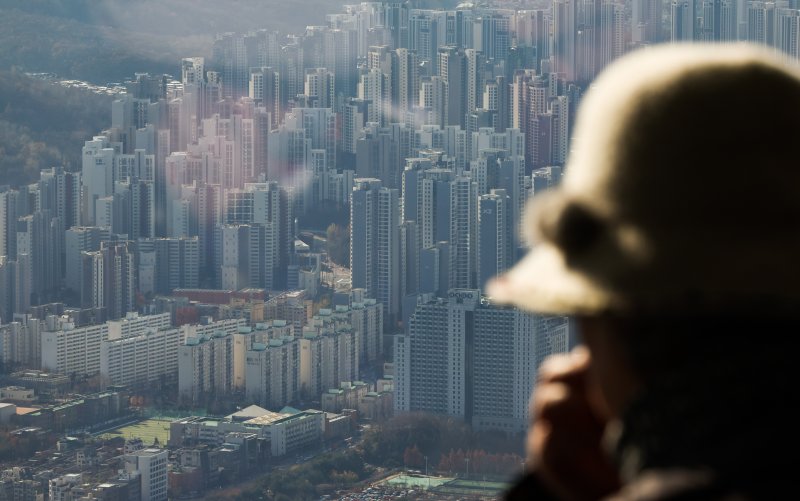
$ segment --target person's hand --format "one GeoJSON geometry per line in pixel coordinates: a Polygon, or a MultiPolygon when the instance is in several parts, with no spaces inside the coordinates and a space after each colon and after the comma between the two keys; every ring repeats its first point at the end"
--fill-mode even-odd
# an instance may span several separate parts
{"type": "Polygon", "coordinates": [[[602,435],[606,425],[605,419],[600,417],[603,413],[595,394],[587,383],[587,374],[590,363],[589,352],[584,348],[576,348],[573,352],[548,358],[542,365],[531,404],[531,425],[527,440],[527,461],[530,469],[538,474],[541,479],[558,497],[568,500],[586,500],[597,499],[616,491],[620,485],[619,475],[601,446],[602,435]]]}

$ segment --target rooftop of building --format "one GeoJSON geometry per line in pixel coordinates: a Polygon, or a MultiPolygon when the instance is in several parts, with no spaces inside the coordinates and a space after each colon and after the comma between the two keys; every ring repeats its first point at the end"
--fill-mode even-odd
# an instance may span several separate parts
{"type": "Polygon", "coordinates": [[[226,419],[237,421],[245,421],[254,418],[262,416],[271,412],[259,406],[255,405],[252,405],[226,416],[226,419]]]}
{"type": "Polygon", "coordinates": [[[199,336],[195,336],[187,337],[183,345],[190,346],[196,346],[204,343],[212,339],[224,338],[230,335],[227,332],[218,330],[210,334],[209,333],[203,334],[199,336]]]}
{"type": "Polygon", "coordinates": [[[267,330],[271,328],[281,328],[285,327],[289,324],[286,320],[278,319],[275,319],[263,322],[256,323],[255,330],[267,330]]]}
{"type": "Polygon", "coordinates": [[[296,290],[284,292],[273,297],[269,299],[269,302],[276,302],[282,299],[301,299],[305,297],[305,290],[296,290]]]}
{"type": "Polygon", "coordinates": [[[252,424],[270,425],[279,424],[294,420],[301,420],[309,418],[315,415],[324,414],[323,412],[311,409],[304,411],[298,411],[295,413],[284,413],[282,412],[288,408],[284,408],[281,413],[277,413],[280,417],[268,423],[260,424],[262,423],[254,423],[252,424]]]}
{"type": "Polygon", "coordinates": [[[67,375],[56,373],[37,370],[24,370],[12,374],[12,378],[23,379],[53,380],[68,379],[67,375]]]}
{"type": "Polygon", "coordinates": [[[156,455],[167,451],[164,449],[156,448],[152,447],[148,447],[150,448],[140,449],[132,452],[127,455],[142,457],[148,457],[156,455]]]}
{"type": "Polygon", "coordinates": [[[286,418],[292,415],[283,414],[275,412],[267,411],[267,413],[257,417],[251,419],[244,422],[245,425],[266,426],[274,424],[281,421],[286,418]]]}

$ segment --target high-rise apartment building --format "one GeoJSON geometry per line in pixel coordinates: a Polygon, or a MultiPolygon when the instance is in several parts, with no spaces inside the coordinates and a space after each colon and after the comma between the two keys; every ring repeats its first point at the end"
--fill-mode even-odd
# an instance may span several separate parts
{"type": "Polygon", "coordinates": [[[420,61],[432,66],[432,73],[427,75],[435,74],[437,61],[437,48],[445,43],[447,40],[440,40],[439,27],[440,19],[436,12],[432,11],[420,10],[415,9],[410,12],[408,28],[409,34],[409,49],[415,51],[420,61]]]}
{"type": "Polygon", "coordinates": [[[217,251],[218,267],[217,272],[219,287],[228,290],[238,290],[246,288],[265,288],[274,290],[276,286],[275,274],[277,255],[277,241],[275,227],[270,224],[234,224],[218,226],[218,244],[217,251]]]}
{"type": "Polygon", "coordinates": [[[262,406],[279,409],[286,405],[299,399],[301,388],[300,365],[300,340],[293,337],[279,337],[254,343],[246,353],[245,382],[245,393],[248,400],[262,406]]]}
{"type": "MultiPolygon", "coordinates": [[[[599,40],[600,44],[596,62],[595,73],[599,73],[602,69],[624,53],[626,49],[625,12],[625,5],[621,2],[612,1],[602,2],[600,9],[599,30],[599,40]]],[[[683,33],[679,36],[689,36],[688,40],[693,40],[693,31],[690,33],[683,33]]],[[[676,28],[679,32],[685,28],[682,24],[676,28]]],[[[685,0],[683,1],[693,2],[693,0],[685,0]]],[[[673,0],[675,2],[681,0],[673,0]]]]}
{"type": "Polygon", "coordinates": [[[451,288],[471,288],[476,286],[476,256],[477,240],[476,236],[477,214],[477,183],[468,177],[460,176],[451,181],[450,186],[449,255],[449,275],[451,288]]]}
{"type": "Polygon", "coordinates": [[[170,294],[174,289],[193,289],[199,287],[199,241],[197,237],[189,238],[164,238],[139,240],[137,248],[138,254],[138,274],[139,292],[144,293],[170,294]]]}
{"type": "Polygon", "coordinates": [[[249,97],[254,100],[256,106],[264,107],[271,116],[271,123],[277,123],[282,118],[281,95],[281,80],[279,72],[272,67],[259,67],[250,69],[249,84],[249,97]]]}
{"type": "Polygon", "coordinates": [[[800,56],[800,45],[797,43],[800,38],[800,9],[781,8],[776,10],[775,19],[775,47],[784,53],[786,58],[796,58],[800,56]]]}
{"type": "Polygon", "coordinates": [[[546,355],[568,349],[571,343],[565,319],[546,319],[510,308],[494,305],[477,290],[452,289],[446,299],[422,295],[409,321],[408,334],[396,336],[394,343],[395,363],[395,411],[400,412],[424,411],[449,415],[463,419],[477,429],[489,429],[516,432],[525,430],[528,423],[528,403],[534,384],[539,361],[546,355]]]}
{"type": "Polygon", "coordinates": [[[672,0],[671,5],[671,40],[674,42],[687,42],[697,40],[697,23],[698,21],[696,11],[697,0],[672,0]]]}
{"type": "Polygon", "coordinates": [[[352,287],[366,289],[368,297],[374,297],[383,305],[385,322],[392,324],[397,320],[400,312],[399,247],[399,226],[400,222],[398,190],[383,187],[379,179],[361,178],[356,180],[351,197],[350,218],[351,237],[350,248],[350,267],[352,275],[352,287]]]}
{"type": "Polygon", "coordinates": [[[69,375],[91,376],[100,372],[114,384],[127,384],[134,381],[139,383],[159,380],[164,374],[174,378],[177,367],[177,348],[180,336],[170,327],[170,313],[156,315],[140,316],[135,313],[129,313],[124,318],[104,323],[79,327],[65,319],[53,318],[49,320],[41,335],[41,365],[43,369],[69,375]]]}
{"type": "Polygon", "coordinates": [[[313,108],[335,108],[336,93],[335,84],[335,74],[325,68],[314,68],[306,71],[305,78],[305,95],[309,101],[309,106],[313,108]]]}
{"type": "Polygon", "coordinates": [[[233,373],[232,386],[235,391],[245,391],[246,387],[246,359],[247,353],[256,343],[268,344],[270,340],[277,339],[290,338],[294,338],[294,324],[281,319],[257,323],[254,329],[248,326],[240,326],[237,332],[232,332],[233,342],[233,373]]]}
{"type": "Polygon", "coordinates": [[[16,238],[17,218],[29,214],[27,199],[27,188],[21,191],[8,189],[8,187],[2,187],[0,190],[0,256],[6,256],[12,259],[16,258],[16,238]]]}
{"type": "Polygon", "coordinates": [[[446,82],[439,76],[423,77],[420,82],[419,102],[418,109],[424,112],[426,119],[417,125],[436,125],[441,127],[447,124],[448,95],[446,82]]]}
{"type": "Polygon", "coordinates": [[[351,29],[330,29],[325,31],[323,36],[324,40],[323,66],[335,74],[335,87],[338,99],[355,95],[358,81],[357,67],[358,49],[358,36],[356,31],[351,29]]]}
{"type": "Polygon", "coordinates": [[[551,12],[543,9],[517,11],[515,18],[515,32],[518,44],[522,46],[531,47],[535,49],[535,53],[534,64],[532,69],[538,72],[541,71],[541,61],[550,58],[550,34],[551,12]]]}
{"type": "Polygon", "coordinates": [[[481,51],[488,59],[499,60],[505,60],[508,56],[509,49],[511,46],[511,18],[507,13],[501,12],[492,12],[473,19],[473,47],[481,51]]]}
{"type": "Polygon", "coordinates": [[[455,46],[439,47],[437,54],[438,58],[438,73],[444,84],[445,92],[445,117],[443,125],[458,125],[464,128],[467,109],[468,98],[467,94],[470,87],[467,82],[468,78],[468,69],[467,58],[464,51],[455,46]]]}
{"type": "Polygon", "coordinates": [[[662,0],[634,0],[632,3],[631,27],[632,31],[632,41],[637,44],[653,44],[663,41],[663,26],[662,22],[663,6],[662,0]]]}
{"type": "Polygon", "coordinates": [[[84,252],[91,252],[100,250],[101,243],[110,239],[109,229],[100,227],[81,227],[75,226],[66,230],[65,234],[66,274],[65,285],[74,291],[80,292],[83,273],[82,268],[83,261],[80,255],[84,252]]]}
{"type": "Polygon", "coordinates": [[[331,311],[323,309],[303,330],[303,335],[300,341],[300,372],[301,390],[307,399],[311,396],[315,397],[330,388],[338,387],[341,382],[357,380],[359,373],[359,357],[356,351],[355,331],[347,322],[335,322],[331,311]]]}
{"type": "Polygon", "coordinates": [[[113,329],[109,329],[109,339],[101,342],[100,349],[100,372],[104,384],[137,386],[155,383],[162,384],[175,381],[178,373],[178,350],[180,342],[180,333],[178,329],[168,328],[147,327],[144,332],[111,339],[113,329]]]}
{"type": "Polygon", "coordinates": [[[487,282],[492,278],[510,268],[515,261],[514,230],[513,208],[511,199],[503,189],[492,189],[491,193],[480,196],[478,202],[477,254],[476,258],[477,272],[477,285],[480,289],[484,289],[487,282]]]}
{"type": "Polygon", "coordinates": [[[385,125],[386,121],[391,115],[391,85],[390,76],[385,74],[380,69],[374,68],[361,75],[358,87],[358,98],[368,102],[367,122],[371,122],[381,125],[385,125]]]}
{"type": "Polygon", "coordinates": [[[16,222],[16,257],[27,256],[26,266],[20,266],[20,271],[27,276],[30,283],[30,290],[34,304],[41,304],[46,293],[51,293],[59,287],[63,278],[62,258],[64,229],[61,221],[58,217],[54,217],[50,210],[37,210],[32,214],[18,218],[16,222]]]}
{"type": "Polygon", "coordinates": [[[383,305],[372,298],[356,298],[359,300],[353,300],[349,306],[341,305],[336,307],[335,314],[344,316],[353,328],[355,335],[356,351],[360,364],[368,364],[380,361],[383,354],[383,305]]]}
{"type": "Polygon", "coordinates": [[[42,369],[68,375],[74,374],[80,376],[97,374],[100,370],[101,360],[101,342],[108,339],[108,324],[91,325],[77,328],[73,323],[63,322],[53,330],[49,330],[42,333],[41,350],[41,361],[42,369]]]}
{"type": "Polygon", "coordinates": [[[251,66],[256,66],[257,60],[256,42],[255,37],[230,33],[226,33],[216,36],[213,47],[213,61],[214,67],[220,69],[223,95],[234,99],[247,95],[248,87],[248,71],[251,66]]]}
{"type": "Polygon", "coordinates": [[[6,368],[18,367],[41,368],[41,335],[45,328],[45,323],[35,318],[27,318],[17,321],[9,322],[3,317],[4,324],[0,326],[0,359],[6,368]]]}
{"type": "Polygon", "coordinates": [[[212,334],[203,334],[196,336],[186,337],[183,343],[178,347],[177,362],[178,386],[179,397],[184,401],[194,404],[202,403],[206,399],[229,394],[233,390],[234,367],[234,337],[229,333],[218,331],[212,334]]]}
{"type": "Polygon", "coordinates": [[[54,167],[41,170],[37,190],[40,194],[39,210],[50,210],[53,215],[61,219],[64,228],[67,229],[80,224],[81,219],[81,172],[66,172],[63,167],[54,167]]]}
{"type": "Polygon", "coordinates": [[[114,319],[124,317],[127,313],[135,310],[137,284],[135,243],[129,241],[109,242],[101,242],[101,249],[96,252],[82,252],[82,259],[81,302],[84,307],[106,308],[107,318],[114,319]]]}
{"type": "Polygon", "coordinates": [[[81,223],[88,225],[94,225],[96,216],[96,200],[113,195],[114,156],[121,153],[122,146],[119,142],[111,142],[107,136],[97,136],[86,142],[82,150],[82,166],[81,179],[84,196],[82,200],[82,212],[81,223]]]}
{"type": "Polygon", "coordinates": [[[577,76],[576,32],[577,20],[577,0],[554,0],[552,8],[552,27],[553,38],[551,55],[553,62],[553,71],[562,75],[567,81],[574,81],[577,76]]]}
{"type": "Polygon", "coordinates": [[[696,35],[699,40],[711,42],[730,41],[734,41],[738,39],[738,27],[737,0],[702,0],[697,5],[696,14],[698,18],[698,23],[699,29],[696,35]]]}
{"type": "Polygon", "coordinates": [[[392,60],[392,83],[391,87],[392,93],[392,122],[403,122],[406,114],[417,101],[417,97],[419,94],[419,68],[417,54],[405,48],[399,48],[395,50],[392,60]]]}

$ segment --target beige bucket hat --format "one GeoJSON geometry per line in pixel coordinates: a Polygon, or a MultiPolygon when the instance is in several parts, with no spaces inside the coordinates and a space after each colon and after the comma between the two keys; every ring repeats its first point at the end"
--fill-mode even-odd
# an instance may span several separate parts
{"type": "Polygon", "coordinates": [[[770,51],[746,44],[713,45],[687,44],[644,49],[619,59],[600,75],[580,105],[570,157],[560,187],[535,199],[526,211],[525,227],[531,250],[519,264],[489,284],[487,292],[494,300],[545,314],[658,313],[720,313],[745,308],[765,312],[800,305],[800,72],[770,51]]]}

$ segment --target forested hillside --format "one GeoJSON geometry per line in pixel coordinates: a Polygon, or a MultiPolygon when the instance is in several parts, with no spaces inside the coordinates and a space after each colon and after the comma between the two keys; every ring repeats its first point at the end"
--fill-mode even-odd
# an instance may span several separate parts
{"type": "Polygon", "coordinates": [[[46,82],[32,79],[17,71],[0,71],[0,184],[20,185],[38,179],[39,170],[56,165],[77,169],[80,165],[81,148],[84,141],[110,125],[110,104],[111,98],[82,90],[65,88],[46,82]]]}
{"type": "Polygon", "coordinates": [[[290,32],[301,31],[307,24],[322,24],[326,13],[338,11],[341,4],[336,1],[315,0],[303,9],[297,9],[293,2],[269,0],[26,0],[0,0],[0,68],[20,67],[26,71],[55,73],[62,77],[80,79],[100,84],[119,82],[137,72],[178,74],[180,58],[190,56],[210,56],[215,34],[227,31],[244,31],[260,28],[279,29],[290,32]]]}
{"type": "Polygon", "coordinates": [[[75,20],[25,12],[15,8],[0,10],[0,68],[8,69],[14,66],[29,72],[40,72],[55,73],[61,77],[84,80],[96,83],[118,82],[138,71],[177,74],[181,54],[193,54],[195,46],[203,53],[210,45],[210,40],[203,41],[203,37],[198,37],[194,44],[169,36],[148,35],[140,37],[134,33],[109,27],[86,24],[75,20]]]}

